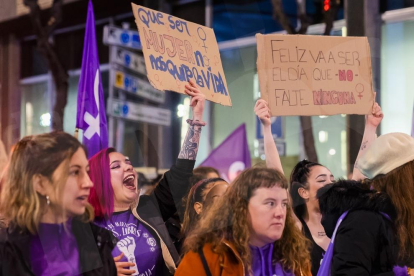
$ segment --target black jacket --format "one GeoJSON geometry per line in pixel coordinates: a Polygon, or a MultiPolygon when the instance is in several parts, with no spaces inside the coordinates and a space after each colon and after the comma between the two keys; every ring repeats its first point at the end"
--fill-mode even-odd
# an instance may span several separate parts
{"type": "Polygon", "coordinates": [[[334,243],[334,249],[331,270],[331,275],[351,275],[355,276],[364,275],[394,275],[393,268],[396,264],[397,241],[395,235],[395,231],[393,223],[396,217],[395,210],[387,194],[379,193],[358,182],[344,180],[336,183],[327,185],[318,191],[319,204],[322,215],[322,223],[328,236],[331,237],[338,219],[343,212],[349,210],[348,214],[342,222],[337,231],[334,243]],[[390,219],[386,218],[381,212],[388,214],[390,219]]]}
{"type": "MultiPolygon", "coordinates": [[[[81,271],[87,271],[81,275],[88,276],[117,276],[117,271],[111,253],[114,246],[114,238],[110,232],[91,223],[84,223],[74,218],[72,225],[72,231],[77,241],[81,271]]],[[[10,229],[1,229],[0,236],[0,276],[25,276],[34,275],[31,270],[30,259],[30,248],[31,234],[26,230],[22,230],[18,228],[10,229]]]]}
{"type": "MultiPolygon", "coordinates": [[[[177,206],[181,204],[182,199],[188,191],[189,182],[189,178],[193,175],[192,172],[195,164],[195,160],[178,159],[175,165],[172,166],[170,170],[166,172],[152,194],[141,196],[137,207],[132,207],[132,211],[135,217],[140,221],[153,229],[160,239],[162,252],[166,267],[167,267],[171,274],[173,274],[180,260],[180,257],[176,249],[165,224],[165,222],[175,214],[177,210],[177,206]]],[[[168,275],[168,271],[164,274],[168,275]]]]}

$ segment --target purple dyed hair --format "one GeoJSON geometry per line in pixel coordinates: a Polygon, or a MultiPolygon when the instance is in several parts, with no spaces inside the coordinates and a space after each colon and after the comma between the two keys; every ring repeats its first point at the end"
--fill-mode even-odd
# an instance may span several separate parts
{"type": "Polygon", "coordinates": [[[93,188],[91,188],[90,194],[88,199],[90,203],[93,207],[95,211],[95,215],[97,218],[110,217],[114,210],[114,193],[113,188],[111,183],[110,168],[110,163],[109,154],[117,151],[113,148],[107,148],[100,151],[90,158],[89,161],[90,168],[89,175],[91,180],[94,184],[93,188]]]}

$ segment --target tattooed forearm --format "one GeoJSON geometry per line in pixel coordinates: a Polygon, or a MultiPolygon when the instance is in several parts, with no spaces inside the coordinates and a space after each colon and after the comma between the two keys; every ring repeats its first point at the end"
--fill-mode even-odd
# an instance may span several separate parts
{"type": "Polygon", "coordinates": [[[201,132],[201,126],[193,125],[194,126],[189,126],[189,128],[185,139],[178,157],[180,159],[196,160],[197,152],[198,152],[200,136],[201,132]]]}
{"type": "Polygon", "coordinates": [[[360,151],[361,150],[362,152],[365,148],[366,149],[368,141],[364,141],[361,145],[360,151]]]}
{"type": "Polygon", "coordinates": [[[326,236],[326,233],[324,232],[319,232],[318,230],[318,235],[319,237],[324,236],[326,236]]]}

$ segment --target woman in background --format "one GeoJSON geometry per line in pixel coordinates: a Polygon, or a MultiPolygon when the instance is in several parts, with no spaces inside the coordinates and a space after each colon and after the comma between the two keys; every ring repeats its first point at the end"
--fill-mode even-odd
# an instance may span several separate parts
{"type": "Polygon", "coordinates": [[[188,194],[186,201],[186,207],[184,215],[184,219],[182,229],[182,237],[185,238],[191,231],[195,227],[203,212],[204,212],[219,198],[224,194],[228,187],[228,183],[220,178],[212,178],[208,179],[201,180],[193,186],[188,194]]]}

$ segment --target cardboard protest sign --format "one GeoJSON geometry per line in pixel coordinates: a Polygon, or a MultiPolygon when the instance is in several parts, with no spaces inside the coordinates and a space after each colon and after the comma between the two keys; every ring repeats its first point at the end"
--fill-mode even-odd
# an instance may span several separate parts
{"type": "Polygon", "coordinates": [[[155,88],[161,90],[168,90],[183,93],[185,89],[184,85],[191,79],[195,80],[201,91],[206,97],[206,99],[227,106],[231,106],[231,101],[225,77],[223,70],[218,47],[214,31],[210,28],[186,21],[176,17],[150,9],[138,5],[132,4],[132,7],[141,41],[146,65],[148,79],[155,88]]]}
{"type": "Polygon", "coordinates": [[[272,116],[282,115],[305,115],[364,114],[370,113],[374,102],[374,96],[372,82],[371,62],[369,45],[366,37],[336,37],[301,35],[266,35],[256,34],[258,56],[257,63],[261,97],[267,101],[271,110],[272,116]]]}

